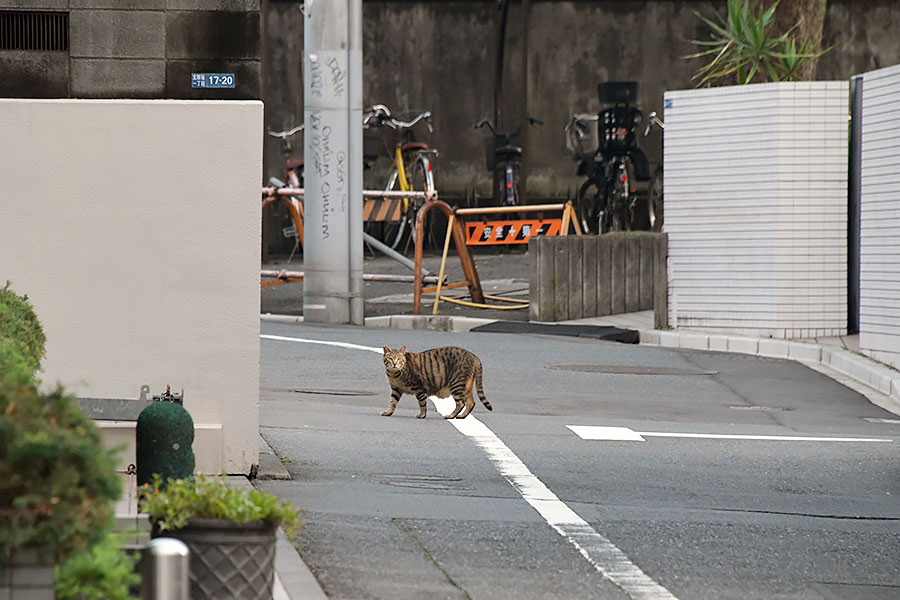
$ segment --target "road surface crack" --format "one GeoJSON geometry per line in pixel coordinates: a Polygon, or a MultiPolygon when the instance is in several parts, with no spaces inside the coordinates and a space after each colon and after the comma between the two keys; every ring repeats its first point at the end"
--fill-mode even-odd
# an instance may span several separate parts
{"type": "Polygon", "coordinates": [[[461,592],[466,600],[471,600],[470,595],[460,585],[456,583],[450,575],[438,562],[433,556],[424,546],[420,540],[408,529],[403,526],[398,518],[391,519],[401,532],[407,535],[422,551],[427,558],[446,578],[450,584],[461,592]]]}

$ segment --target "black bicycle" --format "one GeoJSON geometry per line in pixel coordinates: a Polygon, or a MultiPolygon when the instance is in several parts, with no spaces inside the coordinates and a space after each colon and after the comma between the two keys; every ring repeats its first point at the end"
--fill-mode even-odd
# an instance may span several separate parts
{"type": "Polygon", "coordinates": [[[579,163],[578,173],[587,177],[576,193],[576,211],[583,230],[598,233],[630,230],[635,220],[635,212],[641,205],[639,195],[635,189],[635,181],[649,181],[649,169],[646,157],[636,143],[635,129],[643,120],[643,112],[631,105],[637,96],[637,84],[633,82],[611,82],[597,85],[601,105],[607,105],[596,115],[575,115],[566,127],[567,145],[579,163]]]}
{"type": "MultiPolygon", "coordinates": [[[[498,132],[493,124],[485,119],[475,125],[476,130],[487,126],[495,138],[495,142],[492,157],[488,165],[490,170],[496,170],[501,171],[499,196],[503,205],[508,206],[515,206],[520,204],[518,186],[522,152],[522,148],[511,141],[521,133],[522,125],[513,133],[498,132]]],[[[542,125],[544,121],[531,117],[526,117],[529,125],[542,125]]]]}

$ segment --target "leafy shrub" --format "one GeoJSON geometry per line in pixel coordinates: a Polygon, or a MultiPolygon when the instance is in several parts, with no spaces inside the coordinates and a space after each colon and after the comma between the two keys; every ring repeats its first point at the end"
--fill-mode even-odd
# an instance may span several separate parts
{"type": "Polygon", "coordinates": [[[45,336],[40,323],[29,301],[27,296],[18,296],[10,287],[10,281],[0,291],[0,376],[7,374],[18,374],[26,370],[31,374],[37,371],[45,352],[45,336]]]}
{"type": "Polygon", "coordinates": [[[121,481],[116,471],[118,449],[104,449],[98,428],[78,408],[75,398],[58,389],[48,394],[41,394],[34,383],[0,377],[0,468],[0,556],[4,556],[16,549],[27,546],[38,547],[59,560],[72,553],[89,547],[110,529],[113,504],[121,494],[121,481]]]}
{"type": "Polygon", "coordinates": [[[798,43],[791,36],[797,25],[781,35],[774,35],[775,17],[778,1],[767,8],[760,6],[758,11],[754,12],[749,0],[728,0],[726,17],[716,14],[716,21],[711,20],[698,13],[695,14],[712,30],[711,40],[691,42],[709,49],[684,58],[713,57],[693,78],[700,80],[698,85],[738,83],[793,81],[801,79],[800,73],[808,63],[815,61],[828,50],[820,50],[820,43],[806,39],[798,43]]]}
{"type": "Polygon", "coordinates": [[[289,537],[303,526],[295,506],[288,502],[281,501],[275,496],[257,489],[246,490],[229,485],[223,478],[207,478],[200,474],[188,479],[169,479],[163,482],[159,475],[155,475],[153,484],[146,484],[138,490],[140,511],[149,515],[157,524],[161,532],[184,528],[191,519],[220,519],[241,523],[260,521],[282,526],[289,537]]]}
{"type": "Polygon", "coordinates": [[[126,553],[117,534],[109,533],[85,552],[71,556],[56,566],[55,579],[57,600],[132,600],[130,590],[140,584],[140,576],[134,571],[139,555],[126,553]]]}

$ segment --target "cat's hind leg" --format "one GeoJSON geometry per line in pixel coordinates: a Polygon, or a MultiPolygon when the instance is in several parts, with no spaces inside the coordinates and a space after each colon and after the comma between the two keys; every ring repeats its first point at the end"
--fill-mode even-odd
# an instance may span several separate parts
{"type": "Polygon", "coordinates": [[[451,419],[456,417],[464,407],[464,403],[456,393],[452,393],[452,396],[455,402],[455,409],[449,414],[444,417],[446,419],[451,419]]]}
{"type": "Polygon", "coordinates": [[[474,381],[474,377],[467,377],[465,383],[463,395],[465,402],[465,411],[459,414],[457,418],[463,419],[471,412],[475,405],[473,393],[474,381]]]}
{"type": "Polygon", "coordinates": [[[419,413],[415,416],[418,418],[425,418],[427,410],[427,395],[423,392],[417,393],[417,397],[420,409],[419,413]]]}
{"type": "Polygon", "coordinates": [[[382,416],[391,416],[393,413],[402,394],[398,389],[392,388],[391,393],[391,400],[388,409],[381,413],[382,416]]]}

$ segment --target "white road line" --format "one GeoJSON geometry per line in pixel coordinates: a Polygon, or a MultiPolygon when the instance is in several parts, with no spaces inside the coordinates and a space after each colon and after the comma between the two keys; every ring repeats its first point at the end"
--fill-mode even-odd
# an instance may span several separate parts
{"type": "MultiPolygon", "coordinates": [[[[675,599],[671,593],[644,573],[621,550],[600,534],[563,502],[542,482],[525,465],[489,428],[470,414],[465,420],[455,419],[449,420],[460,432],[469,437],[484,450],[499,472],[548,523],[555,530],[575,547],[590,564],[605,577],[621,588],[634,600],[675,599]]],[[[430,399],[441,414],[450,414],[455,407],[454,399],[431,396],[430,399]]]]}
{"type": "MultiPolygon", "coordinates": [[[[469,437],[482,449],[501,474],[528,503],[602,575],[620,588],[633,600],[676,600],[675,596],[648,576],[638,567],[617,547],[594,529],[540,481],[516,455],[485,425],[471,414],[465,419],[449,420],[459,432],[469,437]]],[[[350,349],[369,351],[382,354],[383,349],[344,343],[266,335],[260,337],[271,340],[330,345],[350,349]]],[[[455,407],[454,399],[431,396],[430,399],[441,414],[449,414],[455,407]]]]}
{"type": "Polygon", "coordinates": [[[892,443],[893,439],[877,438],[830,437],[793,436],[763,435],[725,434],[691,433],[653,432],[638,432],[625,427],[585,426],[570,425],[566,426],[584,440],[623,441],[645,441],[645,437],[695,438],[704,439],[757,440],[774,441],[830,442],[885,442],[892,443]]]}
{"type": "Polygon", "coordinates": [[[304,343],[334,346],[349,349],[368,351],[374,352],[379,354],[383,354],[383,349],[364,346],[348,343],[332,341],[315,340],[309,339],[260,334],[260,338],[278,341],[283,341],[300,343],[304,343]]]}

